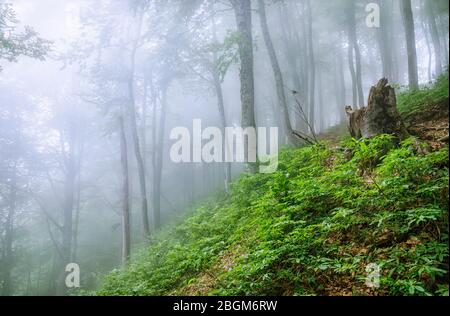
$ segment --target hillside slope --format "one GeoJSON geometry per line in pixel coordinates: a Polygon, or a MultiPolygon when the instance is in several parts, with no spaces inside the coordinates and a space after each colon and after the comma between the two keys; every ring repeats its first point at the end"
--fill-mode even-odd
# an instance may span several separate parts
{"type": "MultiPolygon", "coordinates": [[[[101,295],[448,295],[449,262],[448,257],[448,198],[448,147],[436,144],[434,137],[429,143],[413,137],[399,144],[390,135],[382,135],[369,141],[343,140],[339,146],[331,146],[325,141],[319,144],[298,149],[288,149],[281,152],[279,170],[273,174],[244,175],[232,185],[232,195],[217,197],[197,208],[182,222],[160,233],[149,248],[142,252],[126,269],[114,271],[106,276],[103,284],[96,294],[101,295]],[[374,267],[380,267],[380,287],[367,287],[364,281],[374,267]]],[[[445,104],[448,114],[448,76],[433,87],[416,92],[399,94],[399,107],[412,131],[421,124],[429,124],[429,119],[420,120],[421,113],[445,104]],[[423,98],[417,104],[419,93],[423,98]]]]}

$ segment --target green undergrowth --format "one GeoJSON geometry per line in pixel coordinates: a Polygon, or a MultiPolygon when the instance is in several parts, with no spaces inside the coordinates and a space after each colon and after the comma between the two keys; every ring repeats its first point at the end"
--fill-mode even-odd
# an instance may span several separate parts
{"type": "Polygon", "coordinates": [[[96,295],[448,295],[448,149],[430,152],[426,144],[412,137],[399,144],[392,136],[382,135],[370,140],[348,140],[335,150],[325,142],[299,149],[285,149],[280,154],[278,171],[272,174],[242,175],[232,186],[232,192],[200,206],[183,221],[162,231],[148,248],[133,260],[127,268],[114,271],[106,276],[96,295]],[[379,286],[367,286],[366,281],[374,280],[367,276],[373,276],[374,266],[380,269],[379,286]]]}
{"type": "Polygon", "coordinates": [[[446,99],[448,103],[449,93],[449,74],[448,70],[439,77],[436,81],[429,85],[425,86],[418,90],[412,91],[405,91],[398,94],[398,100],[397,105],[398,109],[402,116],[406,117],[418,111],[421,111],[432,106],[440,104],[446,101],[446,99]]]}

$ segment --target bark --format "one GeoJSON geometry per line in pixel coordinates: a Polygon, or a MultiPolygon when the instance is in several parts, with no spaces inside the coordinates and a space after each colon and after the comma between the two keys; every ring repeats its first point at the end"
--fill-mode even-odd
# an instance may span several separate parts
{"type": "Polygon", "coordinates": [[[349,42],[348,49],[348,57],[349,69],[351,77],[352,87],[352,105],[358,107],[357,85],[356,78],[356,73],[354,63],[354,56],[352,44],[351,46],[349,42]]]}
{"type": "Polygon", "coordinates": [[[155,158],[153,174],[153,225],[156,230],[161,227],[161,191],[162,179],[163,157],[165,126],[167,107],[167,95],[168,83],[162,87],[161,96],[161,109],[160,124],[159,133],[157,139],[157,144],[155,150],[155,158]]]}
{"type": "MultiPolygon", "coordinates": [[[[241,122],[242,128],[253,127],[256,131],[255,108],[254,83],[254,68],[253,47],[252,24],[251,0],[230,0],[234,10],[237,27],[237,29],[240,35],[239,47],[240,65],[240,72],[241,92],[240,92],[242,107],[242,115],[241,122]]],[[[258,169],[258,163],[248,163],[247,166],[251,173],[256,173],[258,169]]],[[[248,141],[246,137],[244,144],[247,153],[248,147],[248,141]]]]}
{"type": "Polygon", "coordinates": [[[77,166],[76,151],[75,149],[77,141],[77,131],[73,121],[71,122],[69,128],[69,137],[67,141],[69,147],[67,151],[63,151],[63,156],[65,163],[65,173],[63,218],[62,233],[61,256],[61,262],[59,262],[58,271],[59,276],[58,280],[57,291],[57,295],[64,295],[67,291],[64,280],[65,280],[65,266],[72,261],[73,221],[73,217],[75,194],[77,171],[77,166]]]}
{"type": "Polygon", "coordinates": [[[128,109],[129,113],[131,131],[135,156],[137,161],[141,200],[141,212],[144,238],[147,238],[150,234],[150,229],[148,217],[148,203],[147,198],[146,177],[144,161],[141,149],[141,146],[139,138],[136,117],[136,105],[134,89],[134,81],[135,65],[136,53],[142,26],[143,14],[141,13],[138,18],[137,32],[134,40],[130,57],[130,76],[128,81],[129,105],[128,109]]]}
{"type": "Polygon", "coordinates": [[[448,40],[449,42],[448,29],[448,21],[445,21],[445,19],[442,15],[438,15],[438,28],[439,26],[438,32],[440,37],[441,45],[443,51],[443,55],[444,59],[443,64],[444,67],[448,67],[449,63],[448,40]]]}
{"type": "Polygon", "coordinates": [[[312,135],[316,133],[315,122],[315,80],[316,82],[315,75],[316,70],[315,67],[314,42],[313,41],[312,16],[311,2],[309,0],[307,2],[307,17],[308,23],[307,21],[308,29],[307,31],[308,35],[308,49],[309,71],[309,80],[308,78],[309,86],[309,109],[308,113],[309,115],[308,120],[312,135]]]}
{"type": "Polygon", "coordinates": [[[144,90],[143,94],[142,111],[142,123],[140,129],[141,136],[142,142],[142,157],[144,166],[146,171],[147,171],[148,162],[147,155],[147,146],[148,148],[147,139],[147,127],[148,105],[148,79],[146,73],[144,76],[143,88],[144,90]]]}
{"type": "MultiPolygon", "coordinates": [[[[157,92],[154,85],[152,76],[149,80],[150,88],[151,99],[152,109],[152,147],[151,156],[152,178],[153,181],[152,186],[152,227],[155,227],[154,219],[155,215],[155,209],[157,205],[155,195],[156,191],[155,186],[157,185],[155,175],[157,171],[156,167],[157,163],[157,153],[158,147],[157,141],[158,137],[157,130],[157,92]]],[[[159,205],[158,208],[159,211],[159,205]]]]}
{"type": "MultiPolygon", "coordinates": [[[[427,20],[426,14],[422,17],[421,22],[421,26],[423,30],[427,49],[428,56],[427,75],[428,81],[431,82],[433,78],[432,73],[432,51],[430,41],[429,28],[428,24],[426,20],[427,20]]],[[[426,5],[424,0],[421,1],[421,6],[423,10],[424,11],[425,11],[425,7],[426,5]]]]}
{"type": "Polygon", "coordinates": [[[294,34],[294,37],[296,45],[296,50],[299,55],[300,64],[299,70],[295,71],[295,73],[300,72],[300,83],[301,85],[298,90],[302,92],[302,99],[307,101],[308,97],[308,61],[306,39],[306,22],[303,14],[301,14],[297,2],[293,2],[289,4],[295,7],[287,13],[290,28],[294,34]],[[296,13],[296,17],[300,20],[300,30],[297,30],[294,21],[294,17],[292,17],[292,12],[296,13]]]}
{"type": "MultiPolygon", "coordinates": [[[[283,44],[284,53],[288,67],[287,71],[289,75],[291,88],[299,97],[302,104],[306,103],[308,99],[307,91],[308,87],[306,78],[299,76],[304,74],[302,62],[303,57],[307,54],[306,49],[301,49],[301,47],[297,32],[295,32],[295,27],[293,26],[292,17],[288,14],[287,3],[281,3],[278,12],[278,16],[281,26],[281,40],[283,44]],[[298,65],[297,61],[296,54],[300,55],[300,62],[298,65]]],[[[297,120],[296,125],[298,130],[307,131],[301,120],[297,120]]],[[[278,106],[273,111],[279,112],[278,106]]],[[[283,125],[283,121],[276,121],[283,125]]],[[[285,129],[284,132],[287,136],[287,132],[285,129]]]]}
{"type": "Polygon", "coordinates": [[[337,97],[337,101],[338,117],[339,123],[345,122],[345,112],[343,109],[346,103],[346,90],[344,70],[343,63],[343,57],[339,47],[337,48],[335,64],[336,65],[335,70],[335,88],[337,97]]]}
{"type": "Polygon", "coordinates": [[[392,43],[392,35],[389,33],[392,32],[392,17],[388,7],[385,1],[377,0],[380,7],[380,26],[378,29],[377,36],[382,64],[382,76],[386,78],[391,81],[395,80],[394,79],[393,70],[393,64],[392,49],[390,46],[392,43]]]}
{"type": "Polygon", "coordinates": [[[127,141],[126,136],[123,116],[119,117],[120,141],[121,162],[122,170],[122,212],[121,216],[122,224],[122,264],[125,265],[128,263],[130,256],[130,212],[129,179],[128,160],[127,145],[127,141]]]}
{"type": "Polygon", "coordinates": [[[441,48],[438,30],[435,16],[433,8],[433,1],[425,1],[424,6],[425,4],[425,10],[430,32],[434,50],[435,62],[435,76],[439,76],[442,73],[441,48]]]}
{"type": "MultiPolygon", "coordinates": [[[[214,50],[213,55],[213,68],[212,70],[213,74],[213,78],[216,95],[218,103],[218,107],[222,130],[223,135],[225,135],[225,129],[227,126],[227,120],[226,118],[224,101],[222,85],[218,68],[218,59],[217,54],[214,50]]],[[[231,182],[231,163],[225,163],[224,170],[224,179],[225,191],[229,194],[229,186],[231,182]]],[[[212,19],[213,40],[216,44],[218,43],[216,29],[216,25],[214,17],[212,19]]]]}
{"type": "Polygon", "coordinates": [[[355,111],[350,107],[346,107],[346,111],[348,118],[348,125],[351,136],[358,139],[361,138],[371,138],[377,135],[384,134],[394,134],[401,139],[404,139],[408,137],[408,133],[400,116],[397,110],[395,89],[388,85],[388,80],[384,78],[371,88],[368,100],[368,106],[355,111]]]}
{"type": "MultiPolygon", "coordinates": [[[[222,128],[223,134],[225,130],[226,125],[227,126],[225,113],[224,106],[224,101],[222,87],[218,75],[215,75],[214,80],[215,84],[216,96],[217,94],[219,112],[222,128]]],[[[225,190],[228,194],[229,192],[229,186],[231,182],[231,163],[225,163],[224,172],[224,176],[225,190]]]]}
{"type": "Polygon", "coordinates": [[[400,0],[402,16],[405,34],[407,47],[408,63],[408,70],[409,86],[411,90],[418,89],[418,79],[417,60],[416,43],[415,34],[414,19],[412,10],[411,5],[411,0],[400,0]]]}
{"type": "Polygon", "coordinates": [[[324,107],[323,96],[324,93],[323,88],[322,73],[320,69],[319,70],[317,74],[318,90],[317,88],[318,95],[318,99],[319,119],[319,132],[325,130],[326,126],[326,116],[324,107]]]}
{"type": "Polygon", "coordinates": [[[269,30],[266,13],[265,7],[264,0],[258,0],[258,8],[260,19],[261,27],[264,39],[269,56],[275,80],[277,94],[279,105],[283,114],[284,122],[286,129],[287,137],[289,144],[293,145],[297,145],[297,141],[292,134],[293,130],[290,119],[288,106],[286,98],[284,84],[284,80],[273,44],[269,30]]]}
{"type": "Polygon", "coordinates": [[[5,254],[3,259],[3,263],[1,269],[3,275],[3,279],[1,295],[4,296],[8,296],[13,293],[12,276],[11,274],[14,262],[13,260],[14,252],[13,254],[14,230],[14,219],[16,210],[17,190],[17,164],[18,163],[14,162],[11,181],[10,186],[10,190],[8,200],[8,210],[6,218],[5,227],[5,235],[4,239],[5,249],[5,254]]]}
{"type": "Polygon", "coordinates": [[[74,225],[73,236],[72,259],[75,263],[76,262],[78,246],[78,241],[79,221],[81,209],[81,168],[83,152],[83,145],[79,142],[78,147],[77,168],[76,191],[75,214],[74,225]]]}
{"type": "Polygon", "coordinates": [[[355,4],[353,0],[348,0],[347,13],[348,38],[349,42],[349,61],[350,71],[352,76],[353,86],[353,97],[354,105],[364,106],[364,96],[362,84],[362,78],[361,55],[356,32],[355,4]]]}

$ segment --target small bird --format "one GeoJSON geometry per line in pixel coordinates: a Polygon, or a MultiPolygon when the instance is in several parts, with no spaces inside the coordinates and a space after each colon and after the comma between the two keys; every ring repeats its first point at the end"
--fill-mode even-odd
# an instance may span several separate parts
{"type": "Polygon", "coordinates": [[[295,90],[291,90],[292,94],[296,95],[296,94],[300,93],[299,92],[295,90]]]}

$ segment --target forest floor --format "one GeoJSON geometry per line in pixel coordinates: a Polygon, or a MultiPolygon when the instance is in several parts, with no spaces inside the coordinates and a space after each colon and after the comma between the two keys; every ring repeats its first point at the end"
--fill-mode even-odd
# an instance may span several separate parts
{"type": "Polygon", "coordinates": [[[296,149],[285,149],[280,154],[278,171],[272,174],[244,175],[234,182],[229,197],[222,193],[194,208],[177,223],[164,230],[153,240],[152,245],[133,258],[132,263],[125,269],[114,271],[106,276],[96,295],[449,295],[449,243],[448,203],[449,197],[448,146],[438,140],[448,134],[448,75],[441,78],[431,86],[414,92],[406,92],[398,94],[398,106],[412,137],[399,144],[391,135],[381,135],[373,139],[356,141],[348,137],[345,125],[336,127],[321,136],[322,141],[318,144],[296,149]]]}

